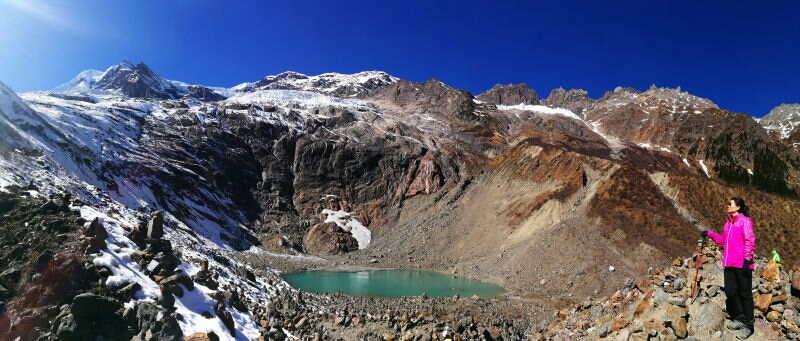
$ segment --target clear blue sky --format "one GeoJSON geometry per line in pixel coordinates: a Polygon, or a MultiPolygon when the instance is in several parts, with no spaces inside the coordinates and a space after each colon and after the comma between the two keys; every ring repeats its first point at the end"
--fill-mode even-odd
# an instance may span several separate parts
{"type": "Polygon", "coordinates": [[[382,70],[404,79],[421,82],[434,76],[453,86],[479,93],[498,83],[525,82],[544,96],[554,87],[587,89],[594,98],[619,85],[645,89],[651,85],[678,87],[715,101],[723,108],[760,116],[781,102],[800,103],[800,31],[798,2],[690,1],[587,2],[403,1],[285,1],[271,2],[223,1],[76,1],[0,0],[0,80],[18,91],[52,88],[88,68],[102,69],[123,59],[143,61],[167,78],[205,85],[230,86],[288,70],[309,74],[382,70]]]}

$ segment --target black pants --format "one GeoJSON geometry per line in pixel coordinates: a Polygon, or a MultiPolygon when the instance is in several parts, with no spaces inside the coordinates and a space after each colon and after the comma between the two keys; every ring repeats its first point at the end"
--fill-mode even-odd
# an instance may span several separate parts
{"type": "Polygon", "coordinates": [[[726,309],[731,318],[741,322],[748,326],[752,329],[754,322],[754,303],[752,293],[752,271],[748,268],[724,268],[724,283],[726,298],[726,309]]]}

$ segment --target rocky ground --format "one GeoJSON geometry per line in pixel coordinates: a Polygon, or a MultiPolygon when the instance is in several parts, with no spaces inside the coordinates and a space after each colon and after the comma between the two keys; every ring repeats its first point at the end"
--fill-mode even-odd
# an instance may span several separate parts
{"type": "MultiPolygon", "coordinates": [[[[98,250],[114,246],[106,245],[108,233],[99,219],[85,221],[76,209],[82,204],[67,194],[53,195],[48,198],[31,196],[32,188],[13,188],[7,193],[0,193],[0,205],[4,226],[2,260],[10,266],[1,273],[3,308],[0,329],[4,339],[37,340],[129,339],[148,340],[215,340],[216,334],[183,335],[179,324],[185,317],[175,311],[175,299],[196,291],[196,283],[210,289],[217,306],[203,315],[225,325],[233,336],[236,326],[228,308],[250,313],[265,340],[495,340],[615,338],[624,340],[729,339],[734,335],[724,328],[725,310],[720,266],[721,250],[713,244],[705,247],[698,300],[690,299],[695,258],[678,258],[668,267],[654,266],[643,279],[627,278],[624,287],[609,296],[559,301],[563,308],[554,313],[552,307],[559,302],[545,302],[511,291],[489,301],[473,297],[409,297],[397,299],[352,297],[339,294],[311,294],[277,286],[270,302],[265,305],[249,299],[236,288],[219,284],[220,269],[201,259],[198,272],[190,276],[179,267],[178,255],[165,235],[163,217],[156,211],[136,226],[128,227],[127,237],[140,248],[131,257],[158,286],[162,297],[156,301],[129,301],[141,288],[137,282],[115,287],[106,284],[112,270],[91,260],[98,250]]],[[[262,250],[243,251],[231,255],[240,265],[232,269],[236,276],[255,284],[256,275],[272,283],[281,281],[274,269],[286,272],[320,269],[355,270],[395,267],[429,269],[429,261],[404,252],[392,252],[380,246],[372,249],[322,257],[270,253],[262,250]]],[[[787,274],[783,266],[758,259],[754,282],[757,320],[754,340],[795,339],[799,337],[800,302],[797,297],[800,286],[800,265],[787,274]]],[[[580,283],[567,284],[554,280],[546,284],[565,292],[579,292],[580,283]]],[[[223,257],[214,257],[215,264],[232,264],[223,257]]],[[[469,277],[481,278],[480,274],[463,271],[469,277]]]]}
{"type": "MultiPolygon", "coordinates": [[[[236,324],[228,309],[250,313],[259,327],[263,339],[276,340],[297,339],[354,340],[394,339],[413,340],[459,339],[523,339],[535,320],[530,314],[530,306],[523,301],[505,297],[489,300],[461,297],[441,298],[411,297],[399,299],[358,298],[341,295],[318,295],[301,293],[291,288],[276,286],[271,301],[265,305],[250,300],[236,288],[221,284],[218,279],[223,269],[211,266],[207,260],[199,260],[199,271],[189,277],[180,267],[179,253],[165,237],[163,216],[158,211],[128,230],[127,237],[139,247],[131,256],[149,278],[159,284],[160,298],[154,301],[132,300],[143,288],[137,281],[113,287],[106,279],[112,275],[112,270],[96,261],[99,249],[116,247],[107,243],[109,233],[100,218],[85,222],[78,212],[81,203],[66,195],[53,195],[49,199],[31,196],[28,191],[36,189],[11,188],[10,193],[0,193],[4,229],[0,241],[4,246],[1,256],[8,268],[2,272],[2,288],[3,310],[0,316],[0,340],[85,340],[98,338],[116,340],[213,340],[220,336],[210,333],[183,336],[179,324],[186,318],[176,311],[176,299],[198,292],[197,284],[212,290],[211,297],[217,302],[212,311],[202,312],[206,319],[219,321],[235,336],[236,324]]],[[[261,251],[240,253],[236,259],[250,264],[255,271],[241,265],[232,269],[236,276],[254,284],[257,275],[268,280],[269,285],[280,280],[271,269],[297,270],[329,266],[349,266],[343,263],[309,256],[274,255],[261,251]]],[[[225,257],[215,258],[216,264],[226,264],[225,257]]]]}
{"type": "MultiPolygon", "coordinates": [[[[630,279],[626,286],[609,297],[594,300],[590,299],[557,312],[549,326],[539,330],[531,338],[538,340],[563,340],[584,339],[589,340],[606,338],[618,340],[736,340],[734,332],[725,328],[725,298],[721,262],[722,251],[715,245],[709,245],[703,249],[701,276],[695,300],[691,295],[696,266],[695,257],[675,259],[672,265],[664,269],[653,268],[646,277],[639,280],[630,279]]],[[[756,320],[754,334],[748,339],[757,340],[793,340],[800,337],[800,263],[794,265],[788,275],[784,266],[762,258],[757,260],[753,283],[756,320]]]]}

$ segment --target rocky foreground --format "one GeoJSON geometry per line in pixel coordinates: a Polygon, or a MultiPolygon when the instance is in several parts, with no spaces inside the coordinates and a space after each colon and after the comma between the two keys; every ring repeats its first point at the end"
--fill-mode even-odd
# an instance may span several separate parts
{"type": "Polygon", "coordinates": [[[528,307],[520,301],[502,298],[488,301],[475,297],[382,299],[306,294],[285,286],[272,285],[282,280],[273,272],[237,266],[224,256],[198,262],[199,271],[188,274],[178,258],[182,250],[173,249],[171,240],[166,238],[164,221],[160,212],[154,212],[136,226],[128,226],[127,236],[139,249],[130,256],[150,281],[157,283],[158,300],[141,299],[149,281],[109,282],[116,270],[100,261],[101,250],[117,248],[101,218],[88,221],[81,216],[82,203],[68,195],[53,195],[48,198],[28,196],[35,189],[11,188],[10,193],[0,193],[0,203],[6,228],[0,238],[4,250],[2,260],[8,267],[0,275],[0,340],[214,340],[224,338],[246,339],[238,329],[242,323],[236,316],[248,316],[256,323],[260,340],[331,340],[376,339],[421,340],[468,339],[524,339],[532,320],[525,317],[528,307]],[[272,295],[268,303],[252,300],[240,288],[220,279],[230,273],[251,285],[260,286],[272,295]],[[181,323],[222,324],[227,335],[218,335],[213,332],[183,335],[181,323]],[[197,311],[206,321],[192,321],[177,310],[177,300],[197,311]],[[213,300],[213,304],[205,306],[200,298],[204,292],[213,300]],[[267,279],[266,283],[256,280],[257,276],[267,279]]]}
{"type": "MultiPolygon", "coordinates": [[[[184,335],[179,324],[192,322],[176,310],[176,298],[185,304],[204,292],[213,300],[212,306],[192,305],[207,323],[223,324],[230,337],[241,339],[243,334],[237,334],[238,316],[246,316],[258,325],[259,340],[504,340],[591,339],[640,340],[728,340],[735,336],[724,327],[725,312],[720,249],[713,244],[704,248],[700,283],[696,300],[690,297],[696,263],[694,257],[677,259],[666,269],[652,268],[642,280],[629,279],[624,287],[609,297],[591,298],[555,312],[550,323],[536,312],[542,309],[522,299],[507,295],[491,300],[461,297],[442,298],[416,297],[389,299],[307,294],[285,286],[272,286],[281,279],[265,264],[251,270],[221,256],[197,261],[199,270],[190,275],[180,266],[179,253],[165,236],[163,217],[156,211],[135,226],[128,226],[127,236],[140,249],[131,255],[149,279],[158,284],[158,300],[140,300],[143,287],[138,282],[116,283],[107,281],[113,270],[97,260],[98,251],[116,247],[107,242],[109,234],[100,218],[89,221],[80,216],[81,202],[68,195],[53,195],[48,199],[26,197],[29,190],[19,188],[11,193],[0,193],[7,229],[2,232],[3,262],[9,266],[0,275],[3,316],[0,320],[0,338],[11,340],[85,340],[89,339],[136,340],[215,340],[221,337],[213,332],[184,335]],[[261,286],[272,295],[268,302],[252,300],[237,286],[220,277],[230,271],[250,285],[261,286]],[[267,283],[256,281],[257,277],[267,279],[267,283]]],[[[760,258],[757,263],[753,284],[757,309],[754,340],[798,339],[800,333],[800,264],[795,264],[788,274],[782,265],[760,258]]],[[[260,253],[247,254],[249,264],[254,264],[260,253]]]]}
{"type": "MultiPolygon", "coordinates": [[[[736,340],[734,333],[724,327],[726,318],[723,282],[723,269],[721,265],[722,249],[714,245],[708,245],[703,250],[701,278],[695,300],[691,296],[696,266],[695,257],[677,259],[666,269],[652,268],[647,277],[637,281],[630,279],[625,287],[615,292],[612,296],[599,299],[590,299],[557,312],[551,324],[536,333],[531,339],[540,340],[552,339],[563,340],[579,339],[648,340],[736,340]]],[[[757,262],[752,283],[756,310],[755,333],[748,339],[755,340],[794,340],[800,338],[800,276],[800,263],[795,264],[788,275],[783,265],[760,258],[757,262]]]]}

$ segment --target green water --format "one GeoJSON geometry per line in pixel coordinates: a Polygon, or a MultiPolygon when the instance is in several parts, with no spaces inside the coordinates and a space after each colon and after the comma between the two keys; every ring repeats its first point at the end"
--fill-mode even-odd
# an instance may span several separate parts
{"type": "Polygon", "coordinates": [[[389,297],[418,296],[425,293],[430,297],[450,297],[458,294],[465,298],[474,295],[487,299],[503,292],[501,288],[495,285],[465,278],[425,271],[399,270],[384,270],[349,272],[323,271],[313,271],[287,274],[283,276],[289,284],[304,291],[318,293],[333,293],[340,292],[352,296],[389,297]]]}

